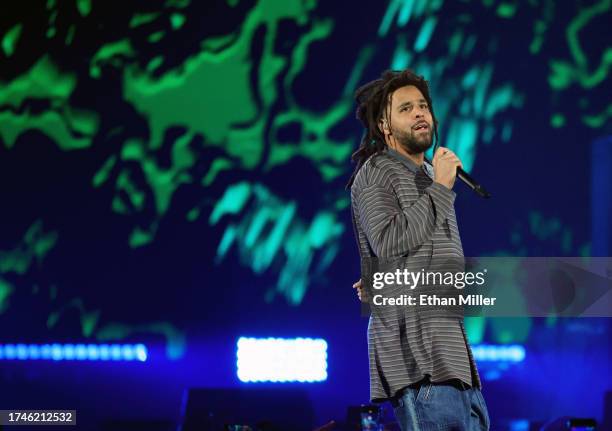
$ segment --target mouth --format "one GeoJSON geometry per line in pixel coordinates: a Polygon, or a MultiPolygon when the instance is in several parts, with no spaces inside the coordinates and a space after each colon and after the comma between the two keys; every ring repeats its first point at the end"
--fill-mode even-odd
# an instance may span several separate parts
{"type": "Polygon", "coordinates": [[[417,132],[421,132],[425,131],[426,132],[430,130],[429,126],[427,122],[422,121],[413,126],[413,130],[417,132]]]}

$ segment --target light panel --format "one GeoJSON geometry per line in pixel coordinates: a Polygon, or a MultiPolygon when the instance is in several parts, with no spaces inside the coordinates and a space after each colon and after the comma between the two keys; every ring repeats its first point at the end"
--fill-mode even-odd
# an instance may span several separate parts
{"type": "Polygon", "coordinates": [[[61,344],[57,343],[40,345],[36,344],[0,344],[0,360],[52,360],[57,361],[66,360],[89,361],[138,361],[143,362],[147,360],[148,354],[147,348],[142,344],[137,344],[133,345],[129,344],[103,344],[99,345],[95,344],[61,344]]]}
{"type": "Polygon", "coordinates": [[[302,338],[253,338],[241,337],[237,344],[237,376],[243,382],[300,382],[305,383],[320,382],[327,379],[327,343],[324,339],[302,338]]]}
{"type": "Polygon", "coordinates": [[[491,362],[522,362],[525,358],[526,355],[524,346],[520,345],[491,345],[481,344],[472,346],[472,352],[476,361],[491,362]]]}

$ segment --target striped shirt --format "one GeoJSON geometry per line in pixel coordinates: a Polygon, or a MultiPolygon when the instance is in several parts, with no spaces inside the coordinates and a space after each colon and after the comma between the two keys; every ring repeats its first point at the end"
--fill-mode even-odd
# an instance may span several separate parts
{"type": "MultiPolygon", "coordinates": [[[[358,172],[351,188],[351,211],[361,259],[363,276],[364,261],[372,257],[381,259],[405,258],[407,262],[412,259],[463,258],[463,252],[454,209],[455,192],[433,181],[433,168],[425,162],[421,168],[398,151],[388,148],[383,152],[368,159],[358,172]]],[[[371,313],[368,328],[368,342],[370,381],[370,398],[372,402],[381,402],[396,395],[398,391],[429,376],[431,382],[441,382],[456,378],[471,386],[481,388],[480,378],[466,336],[462,317],[420,315],[407,307],[403,311],[384,318],[377,313],[371,313]]]]}

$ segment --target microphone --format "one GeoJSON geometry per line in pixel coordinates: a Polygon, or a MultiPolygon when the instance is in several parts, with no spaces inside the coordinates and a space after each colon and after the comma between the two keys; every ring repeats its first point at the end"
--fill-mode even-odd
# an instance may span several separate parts
{"type": "MultiPolygon", "coordinates": [[[[487,199],[491,197],[491,194],[467,173],[461,167],[457,167],[456,173],[457,177],[461,180],[479,195],[483,198],[487,199]]],[[[434,165],[426,158],[424,159],[432,166],[434,165]]]]}
{"type": "Polygon", "coordinates": [[[491,194],[486,190],[467,173],[461,167],[457,167],[457,177],[460,179],[471,188],[480,196],[487,199],[491,197],[491,194]]]}

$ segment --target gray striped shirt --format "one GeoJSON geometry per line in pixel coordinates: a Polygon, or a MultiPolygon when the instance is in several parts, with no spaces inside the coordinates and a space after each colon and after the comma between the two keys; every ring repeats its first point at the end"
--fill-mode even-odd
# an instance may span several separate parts
{"type": "MultiPolygon", "coordinates": [[[[453,205],[456,194],[444,186],[432,181],[433,168],[427,163],[420,167],[403,155],[388,147],[383,153],[370,157],[358,171],[351,189],[351,206],[353,221],[363,267],[364,260],[374,256],[381,259],[390,259],[408,256],[408,260],[423,258],[463,258],[463,252],[453,205]]],[[[375,313],[371,314],[368,327],[368,341],[371,401],[379,402],[394,396],[400,390],[423,379],[427,374],[433,383],[457,378],[471,386],[481,388],[480,378],[466,336],[462,318],[443,316],[424,316],[406,311],[385,319],[375,313]]]]}

